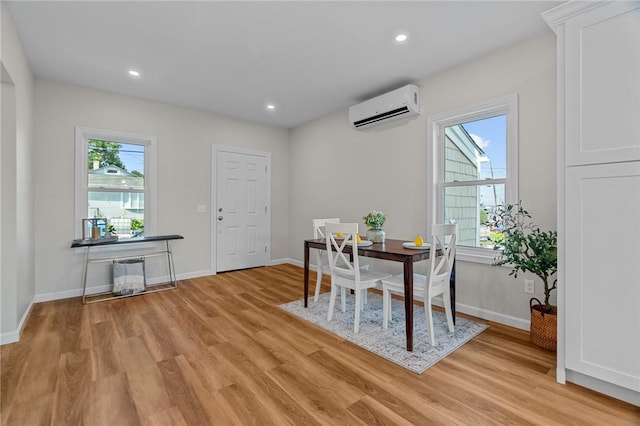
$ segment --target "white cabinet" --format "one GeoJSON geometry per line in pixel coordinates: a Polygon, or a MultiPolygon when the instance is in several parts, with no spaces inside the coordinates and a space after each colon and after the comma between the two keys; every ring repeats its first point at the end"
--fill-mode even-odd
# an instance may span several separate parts
{"type": "Polygon", "coordinates": [[[570,2],[544,13],[543,17],[557,34],[558,100],[558,212],[559,248],[558,259],[558,299],[559,315],[557,376],[559,381],[571,381],[640,405],[640,1],[620,1],[616,2],[570,2]]]}
{"type": "Polygon", "coordinates": [[[593,8],[566,21],[564,31],[564,47],[566,118],[566,165],[577,165],[636,160],[640,160],[640,32],[638,2],[621,2],[593,8]]]}
{"type": "Polygon", "coordinates": [[[565,263],[563,284],[565,289],[565,344],[566,368],[630,389],[640,391],[640,161],[627,163],[595,165],[567,168],[565,178],[566,202],[565,206],[564,259],[565,263]]]}

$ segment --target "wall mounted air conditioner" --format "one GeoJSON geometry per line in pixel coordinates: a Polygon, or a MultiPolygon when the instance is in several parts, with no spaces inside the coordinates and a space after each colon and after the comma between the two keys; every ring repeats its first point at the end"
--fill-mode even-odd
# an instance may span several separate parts
{"type": "Polygon", "coordinates": [[[419,88],[415,85],[410,84],[355,105],[349,108],[349,119],[352,126],[357,130],[367,130],[390,123],[402,120],[407,120],[414,118],[420,114],[420,99],[419,88]]]}

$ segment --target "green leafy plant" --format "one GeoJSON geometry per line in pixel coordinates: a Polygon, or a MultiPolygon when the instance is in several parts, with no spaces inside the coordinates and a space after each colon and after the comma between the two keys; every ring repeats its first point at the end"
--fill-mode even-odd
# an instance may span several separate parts
{"type": "Polygon", "coordinates": [[[130,226],[131,230],[135,231],[140,230],[144,228],[144,220],[142,219],[132,218],[130,224],[130,226]]]}
{"type": "Polygon", "coordinates": [[[364,216],[363,217],[364,222],[367,227],[375,229],[381,229],[386,220],[386,217],[383,212],[377,211],[373,210],[375,211],[371,211],[364,216]]]}
{"type": "Polygon", "coordinates": [[[519,272],[529,272],[538,276],[544,284],[544,313],[552,312],[553,308],[549,301],[551,291],[557,288],[557,278],[552,280],[557,270],[557,231],[543,231],[533,223],[531,215],[519,204],[496,207],[493,218],[495,222],[502,225],[502,240],[496,237],[494,249],[496,253],[492,266],[508,265],[514,268],[509,274],[516,278],[519,272]]]}

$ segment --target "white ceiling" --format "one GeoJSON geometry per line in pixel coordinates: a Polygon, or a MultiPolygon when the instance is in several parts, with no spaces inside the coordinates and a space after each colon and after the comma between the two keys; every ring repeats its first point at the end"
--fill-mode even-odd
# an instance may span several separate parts
{"type": "Polygon", "coordinates": [[[550,31],[539,14],[563,2],[555,1],[256,1],[143,1],[133,2],[63,1],[7,1],[8,6],[35,76],[192,108],[274,126],[293,127],[485,54],[491,51],[550,31]],[[408,33],[409,39],[403,44],[395,43],[394,36],[400,32],[408,33]],[[134,79],[126,73],[131,67],[139,70],[142,76],[134,79]],[[265,105],[270,102],[276,105],[275,111],[266,111],[265,105]]]}

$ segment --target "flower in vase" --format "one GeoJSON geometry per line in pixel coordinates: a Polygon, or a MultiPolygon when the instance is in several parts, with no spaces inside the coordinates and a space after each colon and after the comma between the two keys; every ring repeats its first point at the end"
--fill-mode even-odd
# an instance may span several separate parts
{"type": "Polygon", "coordinates": [[[386,217],[383,212],[374,210],[367,213],[363,218],[365,225],[370,228],[377,229],[381,229],[386,220],[386,217]]]}

